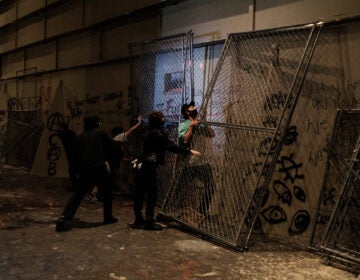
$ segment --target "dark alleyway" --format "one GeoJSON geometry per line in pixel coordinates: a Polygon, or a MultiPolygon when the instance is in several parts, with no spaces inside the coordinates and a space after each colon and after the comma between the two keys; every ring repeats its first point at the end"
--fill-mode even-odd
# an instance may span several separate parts
{"type": "Polygon", "coordinates": [[[114,213],[119,219],[119,223],[102,226],[102,206],[84,200],[76,215],[72,230],[62,233],[56,233],[54,222],[62,210],[70,193],[66,191],[68,181],[64,179],[30,177],[27,172],[5,167],[0,179],[0,280],[31,279],[37,280],[62,279],[130,279],[278,279],[327,279],[357,279],[356,275],[324,264],[320,256],[285,246],[271,246],[267,250],[257,249],[242,253],[233,251],[219,246],[179,229],[176,225],[166,226],[163,231],[157,232],[130,229],[127,225],[133,220],[131,200],[121,197],[114,197],[114,213]]]}

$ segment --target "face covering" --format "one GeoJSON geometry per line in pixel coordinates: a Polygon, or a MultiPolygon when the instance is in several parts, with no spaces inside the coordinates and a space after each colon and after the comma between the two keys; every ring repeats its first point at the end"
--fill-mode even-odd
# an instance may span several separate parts
{"type": "Polygon", "coordinates": [[[195,108],[195,110],[189,111],[189,116],[193,118],[196,118],[198,114],[198,112],[195,108]]]}

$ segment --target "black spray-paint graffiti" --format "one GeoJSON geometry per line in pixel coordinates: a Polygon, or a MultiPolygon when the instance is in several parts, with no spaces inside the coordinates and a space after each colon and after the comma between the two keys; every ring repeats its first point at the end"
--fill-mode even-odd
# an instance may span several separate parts
{"type": "Polygon", "coordinates": [[[306,201],[306,195],[304,191],[301,187],[297,186],[294,186],[293,193],[294,191],[294,195],[299,201],[304,202],[306,201]]]}
{"type": "Polygon", "coordinates": [[[295,235],[303,233],[308,227],[310,223],[310,215],[308,211],[304,210],[299,210],[294,216],[290,224],[289,230],[288,231],[290,235],[295,235]]]}
{"type": "Polygon", "coordinates": [[[66,106],[70,113],[71,119],[78,118],[85,112],[80,108],[86,105],[95,105],[100,103],[101,102],[112,102],[116,100],[115,106],[117,110],[122,110],[124,106],[125,102],[123,99],[123,91],[119,91],[121,92],[114,92],[106,93],[91,95],[90,94],[86,94],[85,98],[81,99],[80,99],[76,96],[75,95],[74,100],[67,101],[66,106]]]}
{"type": "Polygon", "coordinates": [[[57,162],[60,158],[61,156],[61,152],[60,145],[61,141],[57,132],[59,125],[60,124],[65,122],[65,118],[59,113],[57,112],[50,115],[47,120],[47,128],[52,132],[49,137],[48,139],[49,143],[49,148],[47,152],[48,166],[48,176],[52,176],[56,175],[57,171],[57,162]]]}
{"type": "MultiPolygon", "coordinates": [[[[304,175],[301,174],[302,163],[297,163],[294,159],[294,153],[289,156],[283,156],[277,160],[277,164],[280,165],[278,170],[284,177],[280,180],[274,180],[272,187],[280,202],[291,206],[293,201],[293,197],[302,202],[306,202],[306,195],[302,188],[294,184],[296,180],[304,179],[304,175]],[[295,186],[292,187],[293,193],[287,184],[289,183],[295,186]]],[[[266,112],[283,109],[290,109],[293,103],[292,96],[288,97],[288,95],[280,91],[266,97],[264,108],[266,112]]],[[[309,213],[303,209],[296,214],[292,220],[288,230],[290,234],[299,234],[303,232],[308,228],[310,220],[309,213]]],[[[286,213],[282,207],[277,205],[272,205],[265,209],[261,213],[262,217],[270,224],[278,224],[286,221],[287,217],[286,213]]],[[[259,156],[274,155],[280,142],[277,136],[273,139],[270,137],[264,139],[261,143],[259,149],[259,156]]],[[[283,141],[283,145],[287,146],[291,145],[297,141],[299,135],[296,126],[290,126],[286,131],[283,141]]],[[[278,118],[267,113],[267,115],[263,123],[265,127],[271,127],[276,128],[278,125],[278,118]]]]}
{"type": "MultiPolygon", "coordinates": [[[[283,203],[285,203],[289,205],[290,206],[292,202],[292,195],[290,190],[284,182],[280,180],[275,180],[273,184],[273,188],[275,193],[278,195],[278,199],[283,203]]],[[[298,186],[294,186],[293,192],[296,199],[297,198],[300,202],[305,202],[306,200],[306,195],[302,188],[298,186]]]]}
{"type": "MultiPolygon", "coordinates": [[[[304,179],[304,175],[301,174],[302,163],[297,163],[294,159],[294,154],[290,154],[290,156],[282,156],[276,163],[281,166],[277,169],[283,176],[282,180],[274,180],[272,187],[280,202],[291,206],[294,198],[302,202],[306,202],[306,195],[303,189],[299,185],[294,185],[295,181],[304,179]],[[288,183],[293,184],[292,193],[290,186],[289,188],[288,183]]],[[[295,215],[291,221],[288,231],[290,235],[300,234],[306,230],[310,223],[310,214],[305,210],[299,210],[295,215]]],[[[272,224],[278,224],[287,220],[287,216],[286,213],[282,207],[277,205],[272,205],[265,209],[261,213],[263,218],[268,222],[272,224]]],[[[287,129],[284,141],[284,145],[290,145],[296,142],[299,135],[296,126],[291,126],[287,129]]],[[[266,141],[261,144],[267,143],[266,141]]]]}
{"type": "Polygon", "coordinates": [[[286,213],[284,211],[281,207],[274,205],[276,206],[271,206],[265,209],[261,212],[261,214],[265,220],[271,224],[278,224],[286,221],[287,219],[286,213]]]}
{"type": "MultiPolygon", "coordinates": [[[[259,150],[259,155],[262,156],[266,156],[268,152],[271,155],[275,153],[276,149],[279,144],[279,140],[276,138],[272,141],[272,137],[268,137],[263,140],[260,145],[259,150]]],[[[296,142],[297,140],[298,134],[296,126],[290,126],[287,130],[284,139],[284,145],[291,145],[291,144],[296,142]]]]}
{"type": "MultiPolygon", "coordinates": [[[[304,175],[300,174],[298,169],[302,167],[302,163],[298,164],[293,159],[293,153],[289,157],[283,156],[277,163],[281,165],[281,169],[280,167],[278,171],[285,174],[284,181],[290,180],[293,185],[297,179],[304,179],[304,175]]],[[[308,227],[310,223],[310,216],[307,210],[299,210],[294,216],[290,224],[288,231],[289,235],[295,235],[303,233],[308,227]]],[[[306,195],[302,188],[294,184],[293,190],[295,198],[302,202],[306,202],[306,195]]],[[[287,188],[286,184],[280,181],[281,182],[283,191],[287,188]]],[[[290,194],[284,191],[283,196],[285,195],[290,196],[290,194]]],[[[291,205],[291,198],[286,202],[290,202],[291,205]]]]}
{"type": "Polygon", "coordinates": [[[265,116],[265,121],[263,123],[264,126],[268,128],[276,128],[277,126],[278,119],[277,116],[276,116],[269,115],[265,116]]]}
{"type": "Polygon", "coordinates": [[[292,103],[291,97],[290,95],[290,99],[288,103],[286,103],[287,99],[287,94],[280,91],[278,93],[274,93],[269,96],[266,96],[266,100],[264,106],[265,111],[272,110],[270,111],[275,110],[281,109],[285,107],[286,104],[289,109],[292,103]]]}
{"type": "Polygon", "coordinates": [[[279,143],[277,139],[274,139],[274,142],[273,139],[271,137],[267,137],[269,138],[266,138],[261,142],[259,150],[259,156],[265,156],[269,153],[270,155],[274,154],[277,148],[278,144],[279,143]]]}
{"type": "Polygon", "coordinates": [[[278,200],[279,198],[282,203],[285,203],[289,205],[291,205],[292,199],[292,195],[290,190],[286,185],[286,184],[279,180],[275,180],[273,183],[273,188],[274,192],[278,195],[278,200]]]}
{"type": "MultiPolygon", "coordinates": [[[[290,180],[293,185],[295,182],[295,180],[304,179],[304,175],[300,174],[298,174],[299,172],[299,168],[302,167],[302,163],[298,164],[293,160],[293,155],[292,153],[289,157],[285,156],[284,156],[280,158],[282,159],[277,161],[278,164],[282,164],[278,171],[285,174],[284,179],[284,181],[290,180]]],[[[295,198],[296,198],[300,201],[305,202],[306,200],[306,195],[302,188],[300,186],[294,185],[293,187],[293,191],[295,198]]],[[[277,179],[274,183],[275,185],[275,182],[282,185],[283,195],[286,194],[286,196],[291,196],[290,191],[285,182],[278,180],[277,179]]],[[[283,202],[287,202],[289,206],[290,204],[291,206],[291,199],[286,200],[288,201],[283,201],[283,199],[281,195],[282,201],[283,202]]],[[[278,186],[278,192],[276,193],[280,192],[278,186]]]]}
{"type": "MultiPolygon", "coordinates": [[[[248,214],[245,219],[246,226],[250,226],[252,217],[253,217],[255,213],[257,208],[256,203],[260,199],[261,199],[260,204],[260,206],[264,206],[270,194],[269,190],[265,188],[261,187],[255,189],[254,195],[254,199],[252,201],[251,205],[249,206],[249,210],[248,214]]],[[[257,216],[254,223],[253,228],[256,230],[261,229],[262,225],[262,223],[261,219],[257,216]]]]}
{"type": "Polygon", "coordinates": [[[284,139],[284,145],[290,145],[296,142],[297,140],[298,134],[296,126],[290,126],[287,130],[284,139]]]}
{"type": "Polygon", "coordinates": [[[312,120],[308,119],[308,129],[307,127],[308,132],[312,131],[315,135],[319,135],[321,130],[327,130],[329,124],[327,120],[319,120],[321,119],[312,120]]]}
{"type": "Polygon", "coordinates": [[[302,163],[297,164],[293,159],[294,154],[292,154],[288,157],[289,156],[282,156],[280,160],[276,161],[281,165],[281,168],[278,169],[279,172],[284,173],[285,173],[285,177],[284,179],[285,181],[289,179],[292,182],[290,183],[294,183],[296,179],[303,179],[304,177],[304,175],[298,173],[299,168],[302,167],[302,163]]]}
{"type": "Polygon", "coordinates": [[[316,167],[318,166],[318,162],[320,162],[324,161],[326,157],[325,156],[326,151],[324,149],[324,152],[321,150],[314,152],[311,150],[308,158],[308,162],[312,164],[315,168],[316,167]]]}

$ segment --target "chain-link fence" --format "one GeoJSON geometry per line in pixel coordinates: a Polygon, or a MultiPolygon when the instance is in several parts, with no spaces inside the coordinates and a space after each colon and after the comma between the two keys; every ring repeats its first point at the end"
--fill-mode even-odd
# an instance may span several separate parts
{"type": "Polygon", "coordinates": [[[359,155],[360,141],[360,110],[340,110],[337,115],[332,142],[329,147],[328,165],[323,187],[322,193],[327,194],[336,189],[339,193],[335,207],[332,205],[328,205],[322,201],[327,198],[324,194],[319,202],[318,217],[327,215],[331,217],[326,226],[317,225],[317,234],[321,233],[322,239],[321,244],[321,248],[323,252],[328,258],[330,262],[334,262],[338,265],[345,266],[352,271],[360,272],[360,244],[358,240],[360,229],[360,219],[358,214],[360,210],[360,175],[359,155]]]}
{"type": "MultiPolygon", "coordinates": [[[[199,107],[205,90],[213,72],[223,45],[222,43],[193,47],[192,38],[193,34],[190,32],[156,40],[131,44],[129,47],[132,58],[131,69],[131,91],[134,108],[135,113],[143,115],[145,123],[148,114],[153,111],[162,111],[166,118],[166,129],[173,141],[177,143],[177,128],[181,119],[181,106],[193,100],[199,107]],[[198,68],[198,72],[193,70],[198,68]]],[[[166,156],[167,165],[159,167],[159,185],[159,194],[158,205],[162,206],[169,191],[169,186],[173,184],[176,159],[176,155],[169,153],[166,156]]],[[[137,150],[141,150],[140,143],[135,143],[137,150]]]]}
{"type": "MultiPolygon", "coordinates": [[[[212,175],[214,182],[203,180],[204,197],[200,194],[197,208],[188,203],[189,199],[181,199],[185,204],[185,209],[194,208],[201,214],[194,226],[204,232],[234,246],[246,247],[249,235],[256,221],[257,212],[261,204],[264,189],[266,188],[278,153],[281,147],[282,138],[288,125],[313,47],[313,33],[315,26],[308,26],[292,29],[233,34],[228,37],[208,89],[205,95],[200,109],[201,117],[206,119],[206,124],[212,126],[216,132],[216,137],[211,141],[206,142],[199,137],[194,138],[193,148],[204,150],[202,166],[210,166],[204,170],[211,169],[210,175],[203,175],[207,178],[212,175]],[[203,199],[207,200],[207,204],[201,203],[203,199]]],[[[180,220],[190,223],[180,216],[180,220]]],[[[197,189],[193,185],[190,189],[197,189]]],[[[180,200],[174,197],[174,201],[180,200]]]]}
{"type": "MultiPolygon", "coordinates": [[[[192,33],[189,32],[156,40],[131,44],[129,47],[132,59],[131,68],[131,89],[134,111],[138,114],[142,115],[145,122],[149,113],[153,111],[159,111],[163,112],[166,119],[166,128],[172,140],[176,141],[176,130],[180,117],[181,105],[191,96],[192,72],[190,69],[190,54],[192,47],[192,33]]],[[[166,162],[169,163],[159,169],[159,204],[164,201],[167,190],[167,186],[171,184],[171,180],[173,171],[173,164],[175,159],[173,154],[167,154],[166,162]]],[[[134,143],[139,151],[141,148],[141,143],[134,143]]]]}
{"type": "Polygon", "coordinates": [[[191,82],[191,74],[189,62],[192,38],[192,34],[188,33],[146,42],[136,43],[130,45],[130,50],[132,58],[131,71],[131,91],[134,102],[134,107],[137,113],[146,116],[153,111],[162,111],[168,122],[177,122],[179,118],[181,104],[190,96],[191,82]]]}
{"type": "Polygon", "coordinates": [[[8,109],[7,113],[8,121],[2,125],[0,135],[1,149],[0,154],[2,163],[7,163],[27,169],[31,169],[39,143],[42,130],[41,127],[41,97],[26,97],[12,98],[8,99],[8,109]]]}
{"type": "Polygon", "coordinates": [[[194,161],[188,158],[172,158],[160,172],[160,204],[163,214],[204,234],[236,247],[246,247],[250,233],[255,223],[262,196],[272,172],[273,165],[281,146],[282,139],[289,124],[297,98],[320,28],[317,24],[299,27],[247,33],[231,34],[227,39],[221,52],[217,45],[207,48],[193,48],[191,42],[188,49],[184,43],[186,36],[174,37],[136,45],[137,52],[132,51],[134,59],[132,66],[132,82],[135,106],[141,114],[157,109],[163,111],[167,119],[175,122],[170,126],[175,140],[177,124],[180,119],[180,108],[183,103],[193,100],[200,108],[200,118],[202,123],[192,140],[191,147],[202,152],[202,157],[194,161]],[[177,73],[180,82],[170,83],[169,73],[177,73]],[[217,135],[213,138],[209,137],[207,126],[211,127],[217,135]],[[168,93],[174,88],[174,84],[179,85],[178,94],[168,93]]]}
{"type": "Polygon", "coordinates": [[[28,123],[14,120],[9,120],[1,129],[1,134],[0,136],[2,140],[1,151],[1,160],[12,165],[28,169],[31,169],[35,156],[42,132],[41,125],[28,123]]]}

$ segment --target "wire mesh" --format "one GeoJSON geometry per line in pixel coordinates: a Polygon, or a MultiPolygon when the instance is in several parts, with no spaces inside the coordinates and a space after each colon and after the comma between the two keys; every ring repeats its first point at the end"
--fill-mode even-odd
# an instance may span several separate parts
{"type": "Polygon", "coordinates": [[[192,36],[185,34],[131,45],[132,60],[132,90],[135,111],[143,115],[154,110],[162,111],[167,119],[166,127],[173,140],[177,140],[177,127],[182,120],[180,112],[181,105],[193,99],[200,110],[201,125],[197,128],[191,143],[193,149],[201,151],[202,157],[196,159],[168,154],[167,164],[158,170],[159,205],[161,209],[161,214],[229,245],[240,247],[246,247],[250,233],[256,224],[256,219],[264,191],[271,176],[275,161],[281,148],[281,143],[289,124],[318,34],[314,37],[314,29],[320,30],[317,25],[308,25],[293,28],[234,34],[230,34],[224,45],[218,44],[196,48],[192,47],[192,36]],[[207,126],[212,127],[216,135],[211,139],[207,126]]]}
{"type": "MultiPolygon", "coordinates": [[[[192,42],[192,32],[187,34],[181,34],[146,42],[135,43],[130,45],[130,51],[132,56],[131,71],[131,90],[133,103],[136,113],[142,115],[146,118],[149,112],[154,111],[162,111],[166,118],[166,123],[165,128],[173,141],[177,143],[177,128],[181,118],[181,106],[193,99],[198,106],[202,103],[202,98],[222,48],[222,43],[217,43],[210,45],[198,46],[193,49],[192,42]]],[[[173,178],[175,171],[176,159],[176,155],[168,153],[165,159],[166,165],[162,166],[158,169],[158,206],[162,206],[169,191],[169,187],[173,182],[173,178]]],[[[140,143],[135,143],[136,149],[141,150],[140,143]]]]}
{"type": "MultiPolygon", "coordinates": [[[[341,191],[336,204],[332,209],[332,214],[330,219],[324,232],[321,247],[326,255],[335,262],[341,260],[343,265],[345,263],[353,270],[360,272],[360,244],[358,240],[358,236],[360,231],[360,219],[358,214],[360,209],[359,199],[360,197],[360,166],[359,162],[360,156],[359,152],[360,146],[360,110],[346,111],[342,110],[338,113],[331,147],[331,151],[328,161],[328,169],[325,178],[323,188],[323,194],[329,189],[335,188],[341,191]]],[[[317,215],[321,215],[325,211],[331,210],[322,208],[317,215]]]]}
{"type": "Polygon", "coordinates": [[[1,154],[1,159],[5,160],[5,162],[9,163],[15,166],[31,169],[35,156],[40,139],[41,133],[41,126],[35,124],[27,123],[19,121],[10,120],[2,127],[2,131],[7,132],[1,136],[2,147],[1,154]]]}
{"type": "Polygon", "coordinates": [[[205,126],[210,125],[216,132],[215,138],[211,138],[200,128],[196,131],[192,141],[192,148],[201,151],[203,155],[196,163],[189,159],[178,159],[174,173],[174,178],[163,208],[163,213],[203,233],[233,246],[246,247],[247,236],[256,222],[257,211],[261,203],[262,192],[271,173],[271,169],[281,145],[281,136],[288,125],[295,103],[310,57],[309,42],[313,43],[313,25],[299,28],[247,33],[231,34],[225,43],[207,90],[202,99],[200,110],[200,118],[205,126]]]}
{"type": "MultiPolygon", "coordinates": [[[[190,69],[190,51],[192,47],[192,33],[186,33],[145,42],[134,43],[129,46],[132,59],[131,66],[131,90],[133,102],[133,106],[136,113],[142,115],[145,122],[149,113],[153,111],[162,111],[166,119],[166,123],[165,127],[171,139],[176,142],[176,130],[180,117],[181,106],[191,95],[191,84],[194,79],[190,76],[193,72],[190,69]]],[[[173,171],[173,164],[176,157],[172,154],[167,154],[165,160],[168,164],[160,167],[158,170],[158,184],[159,192],[158,205],[164,201],[168,186],[170,185],[173,171]]],[[[137,150],[141,151],[141,143],[135,143],[137,150]]]]}
{"type": "Polygon", "coordinates": [[[188,33],[146,42],[130,44],[130,50],[132,58],[131,71],[132,89],[135,108],[138,113],[146,117],[151,111],[162,111],[168,122],[177,122],[180,114],[180,108],[186,97],[190,95],[191,83],[189,65],[189,53],[192,34],[188,33]]]}

